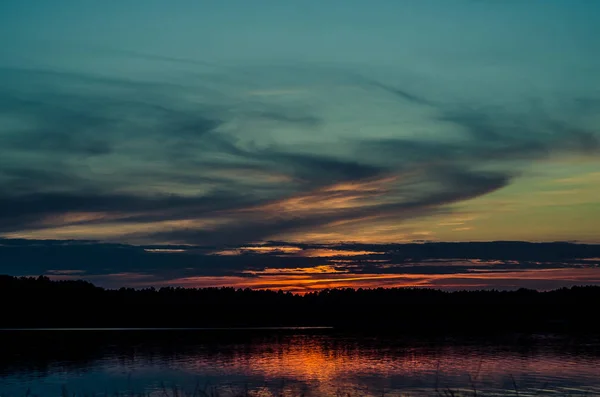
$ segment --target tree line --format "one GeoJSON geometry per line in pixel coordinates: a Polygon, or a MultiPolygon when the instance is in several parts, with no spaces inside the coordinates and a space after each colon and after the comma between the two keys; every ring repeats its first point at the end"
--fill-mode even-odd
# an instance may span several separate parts
{"type": "Polygon", "coordinates": [[[224,288],[190,288],[170,287],[135,289],[131,288],[105,289],[86,281],[54,281],[46,277],[22,277],[0,276],[0,297],[3,309],[0,318],[0,328],[73,327],[261,327],[292,326],[330,326],[341,329],[428,333],[481,332],[599,332],[600,328],[595,312],[600,299],[600,286],[583,286],[544,291],[521,289],[513,291],[487,290],[448,291],[420,288],[326,289],[301,295],[283,291],[224,288]]]}

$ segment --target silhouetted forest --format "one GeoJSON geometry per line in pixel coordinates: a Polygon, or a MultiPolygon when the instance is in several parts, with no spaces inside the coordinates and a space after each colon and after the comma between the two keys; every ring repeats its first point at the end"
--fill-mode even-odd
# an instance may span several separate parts
{"type": "Polygon", "coordinates": [[[103,289],[85,281],[54,281],[42,276],[35,278],[0,276],[0,297],[2,304],[1,328],[58,327],[241,327],[292,326],[331,326],[341,329],[368,330],[393,330],[397,332],[439,333],[516,332],[571,332],[580,331],[600,333],[600,327],[596,312],[600,296],[600,287],[591,286],[566,288],[545,292],[523,289],[515,291],[463,291],[451,292],[429,289],[395,288],[359,289],[333,289],[297,295],[280,291],[264,291],[228,288],[208,288],[200,289],[182,288],[138,289],[122,288],[118,290],[103,289]]]}

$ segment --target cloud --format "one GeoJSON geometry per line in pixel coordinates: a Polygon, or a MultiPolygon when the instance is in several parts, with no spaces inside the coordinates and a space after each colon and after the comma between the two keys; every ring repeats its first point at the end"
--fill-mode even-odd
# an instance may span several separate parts
{"type": "MultiPolygon", "coordinates": [[[[373,112],[384,95],[388,113],[402,112],[408,102],[413,109],[425,109],[426,121],[452,136],[426,140],[400,131],[393,135],[329,133],[341,120],[332,116],[338,110],[312,102],[332,94],[318,90],[290,101],[242,96],[249,86],[274,85],[269,79],[286,71],[277,69],[270,77],[267,69],[255,75],[228,67],[220,77],[199,72],[165,79],[28,69],[3,69],[0,81],[3,124],[0,128],[0,231],[4,236],[49,237],[59,235],[86,239],[100,234],[114,241],[144,241],[218,245],[251,243],[290,235],[298,242],[306,232],[334,230],[342,221],[363,229],[379,219],[398,223],[453,211],[453,205],[493,193],[512,184],[534,161],[567,154],[596,155],[600,147],[597,134],[563,115],[556,119],[545,112],[524,113],[509,102],[502,106],[460,104],[447,97],[415,92],[340,69],[344,84],[363,88],[361,102],[373,112]],[[190,78],[190,85],[180,84],[183,76],[190,78]]],[[[293,71],[303,79],[318,78],[320,69],[307,65],[293,71]]],[[[365,128],[359,119],[355,128],[365,128]]]]}
{"type": "Polygon", "coordinates": [[[379,89],[395,96],[403,101],[407,101],[419,105],[428,105],[435,106],[435,102],[432,101],[426,98],[403,89],[386,84],[376,81],[365,78],[362,76],[355,76],[360,80],[362,80],[365,85],[373,87],[379,89]]]}
{"type": "Polygon", "coordinates": [[[314,128],[320,125],[321,120],[317,117],[309,115],[295,114],[288,112],[259,111],[252,113],[249,114],[255,117],[261,119],[269,120],[281,123],[285,123],[294,125],[298,125],[309,128],[314,128]]]}
{"type": "Polygon", "coordinates": [[[40,240],[0,239],[0,273],[14,275],[31,275],[46,274],[56,278],[83,278],[115,287],[125,285],[148,286],[172,285],[203,286],[225,285],[285,288],[297,289],[302,285],[320,288],[335,286],[352,286],[413,285],[455,288],[460,285],[493,288],[501,285],[526,286],[600,284],[600,246],[566,243],[534,243],[512,242],[467,243],[383,244],[298,244],[286,242],[270,242],[257,245],[231,246],[224,251],[211,246],[169,245],[132,245],[76,240],[40,240]]]}

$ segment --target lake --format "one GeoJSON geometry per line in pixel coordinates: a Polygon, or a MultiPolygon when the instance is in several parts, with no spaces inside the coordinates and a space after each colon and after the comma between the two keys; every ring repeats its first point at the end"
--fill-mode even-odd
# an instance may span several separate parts
{"type": "Polygon", "coordinates": [[[76,330],[0,331],[0,396],[60,396],[65,385],[70,395],[109,395],[135,392],[161,396],[172,395],[174,386],[191,393],[203,390],[224,396],[248,393],[263,396],[365,396],[434,395],[447,389],[472,393],[475,388],[480,395],[517,395],[521,396],[538,395],[600,395],[600,342],[596,339],[581,337],[562,337],[546,335],[493,338],[425,338],[383,335],[375,336],[342,334],[330,329],[252,329],[126,330],[76,330]]]}

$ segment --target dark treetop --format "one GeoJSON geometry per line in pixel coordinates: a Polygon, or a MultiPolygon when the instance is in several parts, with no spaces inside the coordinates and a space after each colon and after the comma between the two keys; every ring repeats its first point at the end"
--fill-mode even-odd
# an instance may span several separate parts
{"type": "Polygon", "coordinates": [[[439,333],[468,332],[564,332],[575,331],[600,332],[595,310],[600,298],[600,287],[573,287],[544,292],[522,289],[515,291],[464,291],[448,292],[430,289],[397,288],[357,289],[333,289],[297,295],[288,292],[225,288],[151,288],[138,290],[127,288],[116,290],[103,289],[85,281],[54,281],[42,276],[37,278],[0,276],[0,295],[3,311],[0,321],[0,328],[73,327],[200,327],[331,326],[341,329],[368,329],[439,333]]]}

